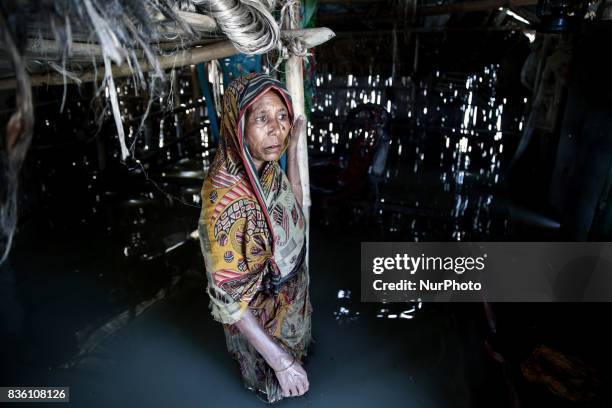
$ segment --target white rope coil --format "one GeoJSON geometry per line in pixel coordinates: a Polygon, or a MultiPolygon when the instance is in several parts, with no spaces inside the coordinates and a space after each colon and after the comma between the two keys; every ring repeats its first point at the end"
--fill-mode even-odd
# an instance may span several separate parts
{"type": "Polygon", "coordinates": [[[275,7],[274,0],[225,0],[192,0],[194,4],[201,7],[203,11],[215,18],[219,27],[229,38],[240,52],[246,54],[262,54],[270,51],[277,47],[280,39],[280,29],[270,11],[275,7]]]}

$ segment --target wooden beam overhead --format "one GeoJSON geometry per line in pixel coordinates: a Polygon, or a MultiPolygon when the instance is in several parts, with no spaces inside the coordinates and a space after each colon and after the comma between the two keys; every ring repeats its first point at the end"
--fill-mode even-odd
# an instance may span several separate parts
{"type": "MultiPolygon", "coordinates": [[[[167,69],[200,63],[216,59],[224,58],[239,53],[230,40],[220,41],[220,42],[202,47],[194,48],[178,52],[171,55],[163,56],[159,57],[160,69],[167,69]]],[[[31,86],[56,85],[63,85],[65,80],[63,75],[56,72],[51,73],[31,75],[31,86]]],[[[89,70],[80,74],[76,74],[77,82],[91,82],[97,79],[102,79],[104,75],[104,69],[98,66],[97,70],[89,70]]],[[[120,66],[114,66],[112,72],[114,78],[125,77],[132,74],[132,68],[127,64],[120,66]]],[[[15,89],[16,83],[14,78],[0,80],[0,90],[15,89]]],[[[145,72],[151,69],[146,60],[139,62],[141,71],[145,72]]],[[[73,81],[69,76],[66,80],[73,81]]]]}
{"type": "Polygon", "coordinates": [[[422,6],[417,8],[417,13],[421,15],[434,15],[458,13],[465,13],[481,11],[492,10],[502,7],[508,8],[513,7],[519,7],[523,6],[536,5],[538,1],[536,0],[480,0],[478,1],[464,1],[441,5],[431,6],[422,6]]]}
{"type": "MultiPolygon", "coordinates": [[[[423,16],[440,15],[458,13],[466,13],[491,10],[497,9],[501,7],[506,8],[513,8],[536,5],[538,0],[480,0],[476,1],[464,1],[442,5],[428,6],[420,6],[416,8],[416,16],[423,16]]],[[[382,22],[410,20],[413,19],[412,8],[409,8],[407,14],[398,13],[397,9],[393,9],[374,15],[367,16],[369,22],[382,22]]],[[[352,11],[351,13],[342,13],[334,15],[319,14],[317,21],[324,26],[335,22],[346,21],[352,19],[365,19],[368,12],[357,13],[352,11]]],[[[347,4],[351,2],[347,0],[324,0],[328,3],[347,4]]],[[[378,0],[373,0],[373,3],[378,3],[378,0]]]]}
{"type": "MultiPolygon", "coordinates": [[[[404,33],[416,33],[420,34],[450,32],[508,32],[521,31],[521,28],[517,27],[409,27],[407,28],[401,28],[396,30],[395,32],[399,34],[404,33]]],[[[367,36],[374,40],[378,39],[380,35],[391,35],[394,31],[392,30],[384,30],[366,31],[363,30],[359,31],[336,31],[336,36],[338,39],[345,38],[349,38],[355,36],[367,36]]]]}

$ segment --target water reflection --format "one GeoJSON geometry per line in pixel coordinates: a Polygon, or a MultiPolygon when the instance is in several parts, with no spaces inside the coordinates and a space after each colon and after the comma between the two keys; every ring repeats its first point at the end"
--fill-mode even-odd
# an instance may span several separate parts
{"type": "MultiPolygon", "coordinates": [[[[498,186],[502,179],[502,164],[512,152],[504,149],[506,139],[515,140],[523,126],[523,117],[513,114],[521,109],[506,110],[508,99],[496,97],[497,65],[492,63],[476,73],[435,72],[429,79],[416,82],[411,77],[383,78],[378,74],[365,77],[323,75],[316,80],[315,102],[311,108],[312,120],[308,130],[309,149],[315,156],[326,155],[342,157],[348,150],[354,134],[342,135],[344,120],[350,111],[362,103],[375,102],[387,108],[391,118],[391,135],[385,169],[376,203],[363,195],[352,198],[351,206],[365,208],[365,215],[369,222],[380,226],[376,239],[419,241],[426,240],[448,240],[503,239],[507,234],[507,216],[500,212],[496,212],[494,200],[498,186]],[[374,206],[376,211],[367,211],[374,206]]],[[[358,225],[364,223],[364,217],[357,216],[345,221],[358,225]]]]}
{"type": "Polygon", "coordinates": [[[342,324],[356,321],[361,318],[394,319],[403,319],[410,320],[414,318],[423,307],[423,304],[420,298],[411,300],[408,302],[387,304],[383,302],[384,307],[377,309],[369,307],[362,308],[362,303],[351,298],[352,293],[350,289],[338,289],[337,302],[333,315],[338,324],[342,324]]]}
{"type": "MultiPolygon", "coordinates": [[[[129,168],[119,163],[120,150],[110,114],[104,104],[93,110],[84,98],[68,98],[65,113],[58,114],[53,103],[37,107],[37,131],[26,174],[22,214],[24,221],[18,240],[21,248],[36,248],[46,236],[47,252],[41,251],[38,260],[28,260],[27,250],[15,251],[15,269],[32,271],[34,277],[58,271],[44,266],[54,254],[65,254],[64,263],[96,278],[96,285],[83,287],[80,304],[90,314],[67,325],[66,332],[83,333],[83,322],[103,322],[158,295],[161,288],[173,287],[180,278],[190,274],[201,277],[203,272],[194,226],[199,213],[201,185],[215,151],[205,101],[191,79],[190,67],[178,72],[177,91],[172,95],[160,95],[150,107],[135,95],[130,78],[117,86],[126,128],[127,145],[138,160],[129,168]],[[145,110],[149,109],[149,119],[142,123],[145,110]]],[[[348,153],[357,139],[372,140],[373,131],[358,127],[344,132],[345,121],[350,112],[366,102],[384,107],[389,117],[388,141],[382,168],[367,173],[367,188],[324,209],[315,201],[312,221],[322,228],[335,228],[365,240],[431,241],[504,239],[508,232],[508,222],[497,201],[496,190],[501,180],[504,159],[510,154],[506,144],[523,128],[523,119],[507,108],[508,101],[495,95],[497,65],[490,65],[475,73],[436,72],[431,78],[417,82],[408,77],[318,75],[307,135],[311,163],[334,156],[349,161],[348,153]]],[[[423,308],[419,299],[407,304],[388,304],[383,307],[364,307],[354,296],[354,284],[343,277],[332,306],[336,323],[341,324],[368,319],[413,320],[423,308]]],[[[88,342],[81,335],[76,348],[88,342]]],[[[50,92],[47,98],[61,97],[50,92]]]]}

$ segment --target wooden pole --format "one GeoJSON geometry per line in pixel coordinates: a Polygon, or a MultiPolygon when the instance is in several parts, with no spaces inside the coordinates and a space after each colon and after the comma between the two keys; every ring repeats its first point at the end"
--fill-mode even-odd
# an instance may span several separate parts
{"type": "MultiPolygon", "coordinates": [[[[297,158],[302,190],[302,207],[306,223],[306,236],[307,242],[306,265],[308,266],[309,245],[310,213],[311,202],[309,176],[308,157],[306,134],[306,125],[299,136],[297,158]]],[[[291,55],[286,63],[286,85],[292,99],[295,117],[302,115],[305,117],[304,87],[303,68],[303,61],[301,57],[291,55]]],[[[300,29],[300,13],[301,5],[300,1],[295,1],[292,11],[297,18],[292,19],[285,15],[287,21],[295,26],[286,27],[286,28],[296,30],[300,29]]]]}
{"type": "MultiPolygon", "coordinates": [[[[46,59],[58,62],[63,56],[63,51],[55,40],[36,38],[29,38],[25,53],[26,59],[46,59]]],[[[103,51],[101,46],[97,43],[90,43],[73,41],[70,45],[70,53],[67,57],[67,62],[79,61],[90,62],[94,61],[94,58],[100,58],[99,63],[103,56],[103,51]]],[[[199,46],[205,46],[216,43],[223,40],[223,38],[216,38],[214,39],[201,39],[192,41],[172,42],[156,43],[152,45],[152,49],[159,52],[166,51],[168,52],[180,50],[185,50],[199,46]]],[[[144,54],[141,49],[136,49],[138,58],[142,58],[144,54]]]]}
{"type": "MultiPolygon", "coordinates": [[[[479,0],[477,1],[464,1],[448,4],[429,6],[419,6],[416,10],[416,15],[421,16],[440,15],[456,13],[467,13],[481,11],[494,10],[501,7],[510,8],[536,5],[539,0],[479,0]]],[[[348,12],[335,16],[324,16],[317,18],[317,22],[322,25],[332,25],[341,22],[352,21],[383,22],[403,21],[393,8],[392,10],[379,13],[377,16],[369,16],[364,12],[348,12]]],[[[322,0],[328,2],[344,3],[346,0],[322,0]]],[[[414,14],[409,18],[414,19],[414,14]]]]}
{"type": "MultiPolygon", "coordinates": [[[[194,65],[199,63],[227,57],[239,53],[234,46],[228,39],[220,42],[203,47],[189,49],[171,55],[159,57],[159,64],[161,69],[166,69],[188,65],[194,65]]],[[[64,76],[58,73],[54,72],[45,74],[32,75],[31,80],[32,86],[53,85],[64,85],[64,76]]],[[[77,82],[91,82],[96,79],[96,75],[101,79],[105,72],[99,68],[97,73],[93,70],[87,71],[81,74],[76,75],[77,82]]],[[[121,66],[114,66],[112,72],[114,78],[124,77],[132,74],[132,70],[126,63],[121,66]]],[[[0,80],[0,90],[13,89],[17,86],[14,78],[0,80]]],[[[148,71],[152,68],[145,60],[139,62],[141,70],[144,72],[148,71]]]]}
{"type": "MultiPolygon", "coordinates": [[[[537,5],[537,0],[466,0],[463,1],[440,5],[430,6],[425,6],[425,5],[418,7],[418,13],[423,14],[447,14],[451,12],[463,12],[484,10],[502,7],[507,7],[533,5],[537,5]]],[[[318,4],[340,4],[363,3],[375,3],[386,2],[386,0],[318,0],[318,4]]]]}
{"type": "MultiPolygon", "coordinates": [[[[400,28],[395,31],[398,34],[404,33],[417,34],[435,34],[451,32],[455,33],[470,32],[476,33],[479,32],[512,32],[523,30],[519,26],[513,27],[447,27],[441,26],[439,27],[416,27],[400,28]]],[[[335,31],[335,37],[343,40],[348,38],[361,37],[367,37],[365,38],[359,38],[360,41],[366,40],[380,41],[380,35],[394,35],[394,30],[379,30],[367,31],[363,30],[361,31],[335,31]]]]}
{"type": "Polygon", "coordinates": [[[421,15],[435,15],[457,13],[464,13],[496,9],[500,7],[518,7],[523,6],[536,5],[538,1],[536,0],[484,0],[480,1],[464,1],[441,5],[431,6],[425,6],[419,7],[417,13],[421,15]]]}

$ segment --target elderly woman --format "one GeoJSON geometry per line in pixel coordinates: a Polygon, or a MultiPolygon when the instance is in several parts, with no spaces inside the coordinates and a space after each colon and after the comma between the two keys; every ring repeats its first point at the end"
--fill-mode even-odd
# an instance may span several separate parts
{"type": "Polygon", "coordinates": [[[301,207],[302,190],[296,158],[298,135],[304,123],[302,118],[294,120],[291,99],[284,85],[266,75],[251,74],[236,80],[229,86],[224,95],[221,134],[218,150],[202,188],[202,210],[199,222],[199,235],[207,273],[207,291],[213,318],[223,324],[228,350],[239,363],[245,386],[263,396],[267,402],[275,402],[285,397],[303,395],[310,386],[301,362],[311,340],[311,306],[308,292],[309,276],[304,260],[306,251],[305,222],[301,207]],[[278,159],[287,150],[287,174],[279,167],[278,159]]]}

